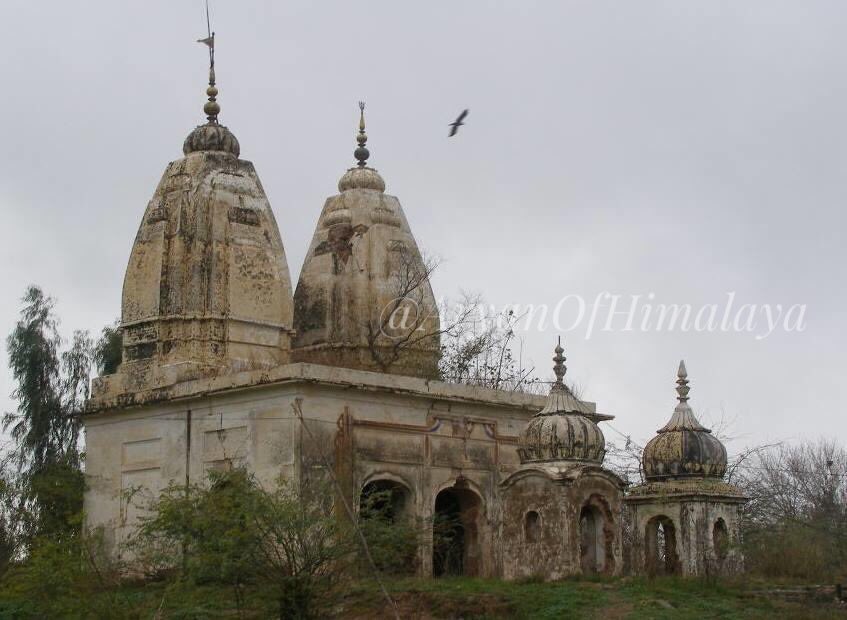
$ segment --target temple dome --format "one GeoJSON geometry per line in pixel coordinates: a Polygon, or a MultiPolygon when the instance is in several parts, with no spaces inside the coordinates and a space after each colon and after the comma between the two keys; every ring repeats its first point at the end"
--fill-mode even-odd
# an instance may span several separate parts
{"type": "Polygon", "coordinates": [[[237,157],[240,155],[240,146],[238,140],[234,135],[227,127],[217,124],[209,123],[196,127],[186,138],[183,144],[183,152],[186,156],[193,152],[202,151],[220,151],[229,153],[237,157]]]}
{"type": "Polygon", "coordinates": [[[646,478],[650,481],[688,477],[706,477],[723,478],[727,467],[727,455],[725,447],[709,430],[700,424],[688,403],[689,386],[684,362],[680,362],[677,381],[678,403],[670,420],[645,447],[642,454],[642,463],[646,478]]]}
{"type": "Polygon", "coordinates": [[[186,138],[183,144],[183,152],[186,156],[194,152],[225,152],[233,155],[237,158],[240,154],[240,146],[238,140],[228,128],[219,124],[218,118],[221,108],[217,100],[218,90],[215,83],[214,58],[213,49],[210,58],[209,84],[206,90],[208,99],[203,108],[204,112],[207,116],[207,123],[196,127],[186,138]]]}
{"type": "Polygon", "coordinates": [[[563,381],[565,371],[563,351],[560,344],[555,349],[556,355],[553,359],[556,363],[554,369],[557,379],[551,388],[545,407],[530,420],[518,439],[518,452],[522,463],[558,461],[576,461],[602,464],[605,454],[605,438],[594,418],[596,417],[590,407],[573,396],[563,381]]]}
{"type": "Polygon", "coordinates": [[[343,192],[354,189],[358,189],[375,190],[384,193],[386,185],[382,177],[375,169],[367,167],[356,167],[347,170],[339,181],[338,186],[339,191],[343,192]]]}

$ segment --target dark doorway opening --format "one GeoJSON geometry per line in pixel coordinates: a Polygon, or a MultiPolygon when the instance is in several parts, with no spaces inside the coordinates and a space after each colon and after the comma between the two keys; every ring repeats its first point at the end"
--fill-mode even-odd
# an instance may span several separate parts
{"type": "Polygon", "coordinates": [[[582,508],[580,515],[580,557],[582,572],[587,575],[598,574],[604,572],[605,566],[605,538],[603,530],[603,517],[600,511],[596,506],[587,505],[582,508]]]}
{"type": "Polygon", "coordinates": [[[715,555],[718,561],[723,562],[726,558],[728,553],[729,541],[728,531],[725,521],[720,517],[715,523],[713,529],[713,543],[715,555]]]}
{"type": "Polygon", "coordinates": [[[677,541],[675,527],[671,519],[663,515],[650,519],[647,524],[645,533],[646,545],[646,569],[649,576],[679,574],[681,570],[677,548],[677,541]]]}
{"type": "Polygon", "coordinates": [[[469,489],[453,488],[442,490],[436,497],[433,525],[433,576],[452,575],[462,575],[475,576],[480,574],[480,555],[479,524],[481,501],[478,495],[469,489]]]}

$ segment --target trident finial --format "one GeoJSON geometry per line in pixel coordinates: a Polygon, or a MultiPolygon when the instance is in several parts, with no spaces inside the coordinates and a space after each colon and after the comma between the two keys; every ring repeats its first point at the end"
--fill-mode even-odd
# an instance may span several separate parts
{"type": "Polygon", "coordinates": [[[366,147],[367,139],[367,135],[365,132],[365,123],[364,116],[365,102],[361,101],[360,100],[359,105],[360,112],[359,131],[357,138],[358,148],[354,151],[354,156],[357,160],[358,167],[365,167],[370,154],[368,149],[366,147]]]}
{"type": "Polygon", "coordinates": [[[563,379],[567,369],[564,363],[566,359],[563,355],[563,349],[561,346],[561,337],[559,336],[557,345],[555,351],[556,355],[552,358],[555,363],[554,368],[554,372],[556,376],[556,381],[554,386],[564,386],[563,379]]]}
{"type": "Polygon", "coordinates": [[[676,382],[678,387],[676,389],[678,395],[678,399],[681,403],[685,403],[689,399],[688,396],[690,389],[687,378],[688,374],[685,365],[684,360],[681,360],[679,366],[677,376],[678,378],[676,382]]]}
{"type": "Polygon", "coordinates": [[[213,125],[218,125],[218,115],[220,111],[220,107],[216,100],[216,96],[218,91],[215,85],[214,55],[215,43],[215,34],[210,27],[209,9],[207,0],[205,5],[207,26],[207,38],[197,40],[197,42],[205,44],[209,50],[209,85],[206,92],[209,100],[204,104],[204,112],[207,116],[208,124],[213,125]]]}

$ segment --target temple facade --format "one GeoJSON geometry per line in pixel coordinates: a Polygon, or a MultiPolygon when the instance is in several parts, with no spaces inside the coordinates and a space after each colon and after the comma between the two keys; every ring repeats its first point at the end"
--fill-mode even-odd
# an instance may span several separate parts
{"type": "Polygon", "coordinates": [[[449,554],[431,539],[420,548],[416,570],[423,575],[457,573],[482,576],[559,578],[575,574],[620,574],[624,569],[624,521],[634,514],[636,528],[633,571],[675,570],[702,573],[698,544],[735,571],[742,565],[735,544],[741,495],[720,480],[726,466],[726,452],[687,408],[687,383],[677,413],[643,453],[647,482],[627,493],[627,483],[604,465],[605,441],[600,425],[613,417],[598,412],[595,403],[577,399],[565,384],[564,349],[557,345],[553,360],[556,379],[546,396],[439,381],[440,322],[425,262],[397,198],[385,193],[385,179],[370,166],[362,105],[354,166],[342,174],[336,194],[325,201],[294,293],[278,225],[253,165],[242,158],[237,138],[219,122],[218,92],[212,70],[204,110],[208,119],[185,138],[182,158],[170,163],[143,214],[126,271],[122,301],[123,359],[116,373],[95,379],[86,415],[86,527],[101,530],[116,557],[147,507],[167,485],[205,483],[211,470],[243,466],[268,486],[283,478],[302,485],[332,468],[343,495],[355,508],[371,490],[389,490],[400,512],[425,524],[445,515],[461,522],[460,534],[449,554]],[[660,551],[655,541],[658,523],[665,543],[660,551]]]}

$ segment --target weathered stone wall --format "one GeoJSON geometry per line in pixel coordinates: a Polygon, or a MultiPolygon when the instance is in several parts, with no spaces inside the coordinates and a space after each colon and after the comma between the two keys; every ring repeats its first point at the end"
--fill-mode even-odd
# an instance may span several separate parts
{"type": "Polygon", "coordinates": [[[138,517],[167,486],[205,482],[210,470],[242,465],[250,469],[263,484],[274,484],[278,477],[296,478],[300,471],[299,439],[301,431],[298,420],[293,419],[291,407],[297,392],[289,386],[281,386],[272,392],[259,390],[252,394],[236,393],[169,403],[155,404],[135,409],[103,412],[85,419],[87,444],[85,510],[88,527],[103,527],[109,541],[116,544],[125,541],[134,529],[138,517]]]}
{"type": "MultiPolygon", "coordinates": [[[[443,491],[460,493],[467,497],[473,496],[478,505],[472,518],[473,540],[468,539],[468,544],[474,547],[469,573],[482,576],[492,576],[501,574],[499,530],[501,497],[499,481],[519,465],[516,449],[516,434],[530,414],[527,410],[442,402],[420,403],[412,407],[387,400],[379,401],[387,410],[381,415],[378,407],[360,407],[354,402],[347,405],[342,426],[350,428],[350,437],[343,458],[349,460],[352,473],[351,495],[357,504],[359,494],[366,484],[377,481],[395,481],[408,490],[409,515],[425,526],[432,523],[437,497],[443,491]]],[[[432,547],[429,538],[421,550],[419,570],[423,574],[432,574],[432,547]]]]}
{"type": "Polygon", "coordinates": [[[567,576],[587,573],[620,574],[622,567],[621,529],[621,510],[622,484],[616,477],[600,468],[575,464],[560,466],[534,464],[521,468],[503,484],[503,511],[501,525],[503,552],[502,576],[509,579],[538,576],[548,579],[560,579],[567,576]],[[599,536],[596,540],[597,563],[587,567],[583,556],[587,551],[580,517],[583,509],[592,510],[601,520],[595,524],[599,536]]]}
{"type": "MultiPolygon", "coordinates": [[[[86,510],[88,528],[102,526],[116,553],[133,530],[141,512],[167,485],[204,482],[210,469],[244,465],[264,484],[273,485],[280,476],[300,482],[327,476],[327,465],[332,467],[352,508],[358,509],[361,491],[371,482],[393,483],[404,489],[406,514],[424,525],[432,523],[440,494],[448,494],[461,502],[466,535],[464,569],[468,574],[514,578],[532,575],[555,578],[583,572],[580,515],[584,507],[596,507],[603,556],[596,571],[617,574],[621,569],[620,524],[621,481],[597,466],[521,467],[517,452],[517,436],[532,414],[544,405],[544,397],[433,382],[415,378],[293,363],[264,372],[248,372],[175,384],[166,388],[126,395],[103,392],[91,402],[91,412],[85,419],[88,440],[86,510]],[[539,536],[534,542],[526,539],[525,518],[530,509],[539,514],[539,536]],[[295,409],[303,414],[305,425],[299,421],[295,409]],[[131,502],[125,496],[137,487],[131,502]]],[[[421,547],[416,568],[422,575],[433,573],[433,549],[431,535],[421,547]]]]}
{"type": "MultiPolygon", "coordinates": [[[[443,489],[461,488],[480,497],[474,569],[480,575],[500,575],[499,539],[500,479],[519,465],[514,440],[530,415],[544,404],[539,397],[338,368],[293,364],[264,372],[249,372],[189,382],[127,396],[105,392],[93,400],[85,420],[88,445],[86,468],[88,487],[85,498],[87,527],[103,527],[112,544],[124,541],[134,528],[139,513],[166,485],[202,482],[210,469],[239,464],[250,468],[263,484],[273,484],[279,476],[300,481],[325,473],[327,460],[334,468],[352,506],[357,507],[361,490],[370,480],[395,480],[409,488],[414,516],[425,521],[432,517],[436,495],[443,489]],[[296,417],[293,405],[301,408],[309,433],[296,417]],[[134,487],[140,488],[130,503],[124,496],[134,487]]],[[[431,571],[431,550],[421,550],[420,569],[425,575],[431,571]]]]}

